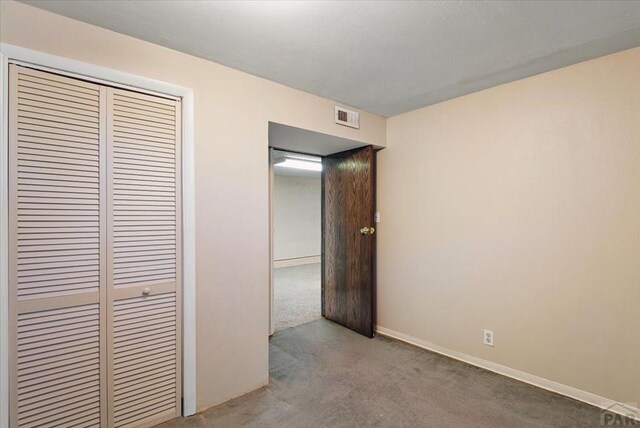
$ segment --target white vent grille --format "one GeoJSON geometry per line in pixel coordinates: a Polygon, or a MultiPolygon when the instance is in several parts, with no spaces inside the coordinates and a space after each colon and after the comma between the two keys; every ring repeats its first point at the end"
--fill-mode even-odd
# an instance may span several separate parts
{"type": "Polygon", "coordinates": [[[341,107],[335,106],[335,123],[357,129],[361,128],[360,127],[359,113],[354,111],[348,110],[341,107]]]}

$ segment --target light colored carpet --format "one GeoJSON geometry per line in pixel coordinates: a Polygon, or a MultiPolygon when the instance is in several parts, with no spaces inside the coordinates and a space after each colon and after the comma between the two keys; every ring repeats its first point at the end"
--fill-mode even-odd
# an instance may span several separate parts
{"type": "MultiPolygon", "coordinates": [[[[329,428],[398,427],[417,428],[426,427],[449,428],[518,428],[585,427],[602,428],[599,410],[588,405],[449,358],[380,336],[369,339],[329,321],[322,319],[276,333],[270,340],[270,377],[268,386],[188,418],[177,418],[161,428],[227,428],[244,427],[267,428],[329,428]]],[[[633,427],[630,420],[625,426],[633,427]]]]}
{"type": "Polygon", "coordinates": [[[274,269],[274,306],[275,330],[278,331],[303,324],[321,318],[320,288],[321,280],[321,263],[274,269]]]}

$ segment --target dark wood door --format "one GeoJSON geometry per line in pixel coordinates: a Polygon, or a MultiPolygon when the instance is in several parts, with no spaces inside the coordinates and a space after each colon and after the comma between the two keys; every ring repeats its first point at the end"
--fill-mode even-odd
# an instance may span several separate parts
{"type": "Polygon", "coordinates": [[[323,158],[322,185],[322,316],[368,337],[373,337],[374,311],[374,276],[375,232],[373,220],[375,203],[375,153],[372,146],[334,154],[323,158]]]}

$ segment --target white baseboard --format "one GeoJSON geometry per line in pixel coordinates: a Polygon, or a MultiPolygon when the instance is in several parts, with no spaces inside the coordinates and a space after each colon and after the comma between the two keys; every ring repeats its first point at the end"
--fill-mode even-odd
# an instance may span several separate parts
{"type": "Polygon", "coordinates": [[[615,413],[640,421],[640,409],[634,406],[617,402],[576,388],[565,385],[534,375],[479,358],[446,348],[381,326],[376,326],[375,330],[378,334],[404,342],[451,358],[521,381],[532,385],[594,406],[615,413]]]}
{"type": "Polygon", "coordinates": [[[310,256],[278,260],[274,260],[273,265],[274,268],[288,267],[319,263],[321,262],[321,255],[313,255],[315,256],[310,256]]]}

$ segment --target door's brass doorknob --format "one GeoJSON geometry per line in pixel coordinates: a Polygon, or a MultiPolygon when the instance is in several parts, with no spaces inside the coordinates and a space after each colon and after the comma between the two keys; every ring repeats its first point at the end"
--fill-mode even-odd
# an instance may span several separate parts
{"type": "Polygon", "coordinates": [[[373,227],[364,227],[360,229],[360,233],[364,235],[370,235],[374,234],[375,230],[375,228],[373,227]]]}

